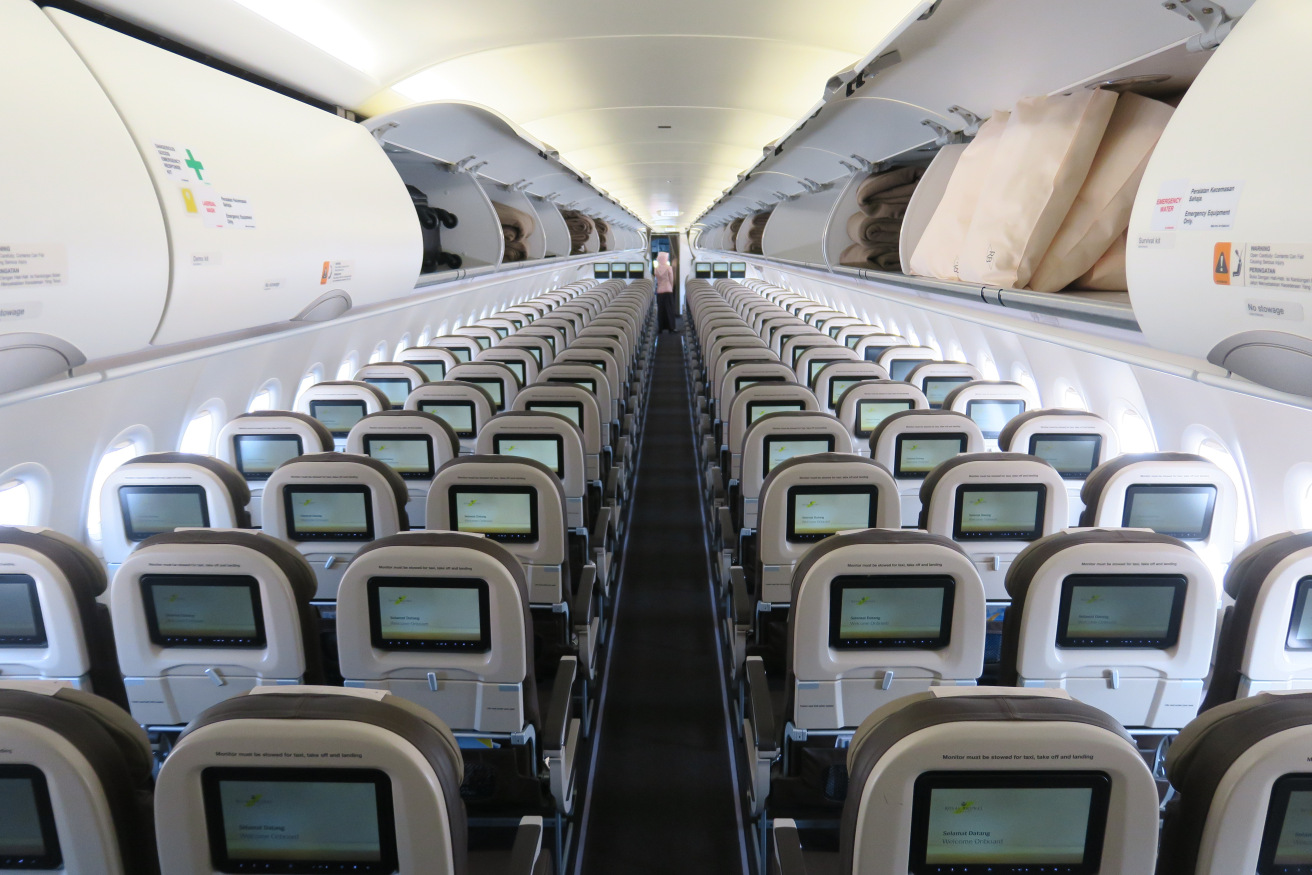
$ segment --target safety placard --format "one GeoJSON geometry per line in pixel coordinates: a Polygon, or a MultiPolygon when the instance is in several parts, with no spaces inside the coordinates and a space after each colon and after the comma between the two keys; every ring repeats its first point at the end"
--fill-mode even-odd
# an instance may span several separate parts
{"type": "Polygon", "coordinates": [[[212,184],[209,171],[201,160],[188,148],[158,142],[154,142],[155,149],[168,178],[181,184],[191,184],[198,183],[206,185],[212,184]]]}
{"type": "Polygon", "coordinates": [[[1219,285],[1289,291],[1312,292],[1312,246],[1300,244],[1246,243],[1230,241],[1220,241],[1215,244],[1211,256],[1211,270],[1214,284],[1219,285]]]}
{"type": "Polygon", "coordinates": [[[1242,182],[1217,182],[1195,183],[1185,180],[1173,180],[1162,183],[1153,209],[1152,230],[1157,231],[1225,229],[1233,228],[1242,190],[1242,182]]]}
{"type": "Polygon", "coordinates": [[[0,244],[0,289],[61,286],[68,282],[66,249],[63,244],[51,243],[47,244],[0,244]]]}
{"type": "Polygon", "coordinates": [[[325,261],[322,265],[320,283],[322,285],[344,282],[352,279],[353,267],[351,262],[343,261],[325,261]]]}

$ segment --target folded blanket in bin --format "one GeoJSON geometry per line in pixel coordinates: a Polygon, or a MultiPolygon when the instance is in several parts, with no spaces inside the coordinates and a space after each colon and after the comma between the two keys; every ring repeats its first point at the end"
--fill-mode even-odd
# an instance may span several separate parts
{"type": "Polygon", "coordinates": [[[507,244],[519,243],[524,241],[533,234],[536,228],[536,222],[534,217],[523,211],[501,203],[493,201],[493,206],[500,222],[504,239],[507,244]]]}

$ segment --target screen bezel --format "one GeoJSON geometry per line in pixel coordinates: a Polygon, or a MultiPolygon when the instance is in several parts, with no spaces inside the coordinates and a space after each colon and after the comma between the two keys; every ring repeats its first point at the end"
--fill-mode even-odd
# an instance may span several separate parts
{"type": "Polygon", "coordinates": [[[479,578],[379,577],[370,577],[366,584],[371,643],[374,648],[386,651],[449,651],[473,653],[488,653],[491,649],[491,628],[489,586],[487,581],[479,578]],[[476,642],[453,641],[422,641],[386,638],[382,635],[381,622],[381,607],[378,600],[378,592],[382,587],[425,589],[473,589],[479,593],[480,637],[476,642]]]}
{"type": "Polygon", "coordinates": [[[427,453],[427,470],[423,472],[405,472],[391,468],[404,479],[411,480],[423,480],[430,479],[434,476],[435,468],[435,457],[433,441],[429,436],[425,435],[390,433],[368,433],[363,436],[364,454],[372,458],[371,446],[374,441],[401,441],[414,442],[421,441],[425,444],[427,453]]]}
{"type": "Polygon", "coordinates": [[[530,486],[514,486],[480,485],[479,486],[451,487],[448,493],[449,522],[453,531],[475,531],[461,529],[458,525],[458,504],[461,495],[480,494],[524,494],[529,496],[530,528],[529,533],[481,533],[488,539],[511,543],[536,543],[540,538],[537,488],[530,486]]]}
{"type": "Polygon", "coordinates": [[[156,495],[165,494],[198,496],[200,500],[201,522],[200,526],[187,526],[183,528],[209,528],[210,521],[207,495],[204,486],[193,484],[189,485],[124,485],[119,487],[118,494],[121,515],[125,537],[128,541],[141,542],[154,535],[175,531],[177,527],[159,532],[139,533],[134,528],[128,500],[129,495],[156,495]]]}
{"type": "Polygon", "coordinates": [[[1047,485],[1042,483],[987,483],[987,484],[958,485],[954,496],[953,541],[1033,541],[1043,536],[1044,526],[1048,514],[1047,503],[1047,485]],[[1003,533],[963,531],[961,527],[963,506],[967,493],[1007,493],[1018,492],[1035,493],[1037,497],[1036,507],[1037,517],[1033,528],[1023,531],[1013,530],[1003,533]]]}
{"type": "Polygon", "coordinates": [[[940,875],[949,865],[951,872],[963,875],[1017,875],[1039,871],[1060,872],[1064,875],[1095,875],[1099,872],[1110,802],[1111,778],[1103,771],[990,770],[986,771],[926,771],[918,776],[913,787],[909,865],[909,875],[940,875]],[[1083,862],[1077,864],[1007,863],[960,864],[926,863],[930,806],[933,790],[1008,789],[1073,789],[1089,788],[1091,792],[1083,862]]]}
{"type": "MultiPolygon", "coordinates": [[[[746,424],[751,425],[757,420],[752,416],[758,407],[781,407],[788,406],[789,410],[775,410],[770,413],[789,412],[805,412],[805,401],[789,401],[777,402],[765,400],[749,401],[746,404],[746,424]]],[[[766,416],[772,414],[764,413],[761,416],[766,416]]]]}
{"type": "Polygon", "coordinates": [[[543,434],[515,433],[507,432],[495,434],[493,438],[493,454],[498,455],[504,455],[510,458],[529,458],[511,453],[502,453],[501,448],[502,441],[529,440],[554,442],[556,450],[558,464],[553,470],[558,477],[564,477],[564,469],[565,455],[563,445],[563,436],[556,434],[543,434]]]}
{"type": "Polygon", "coordinates": [[[829,595],[829,648],[837,650],[941,650],[950,645],[956,586],[955,577],[943,574],[926,575],[841,575],[831,580],[829,595]],[[841,609],[843,592],[850,589],[938,589],[944,593],[939,636],[920,638],[846,639],[841,636],[841,609]]]}
{"type": "Polygon", "coordinates": [[[1037,458],[1044,459],[1037,453],[1037,446],[1041,441],[1063,443],[1087,442],[1091,439],[1094,443],[1093,466],[1083,473],[1062,471],[1053,466],[1062,479],[1073,480],[1085,480],[1100,463],[1102,452],[1102,435],[1095,433],[1079,433],[1063,434],[1037,433],[1030,436],[1029,453],[1037,458]]]}
{"type": "Polygon", "coordinates": [[[527,367],[524,361],[516,358],[490,358],[483,361],[492,361],[505,366],[510,369],[521,385],[527,384],[527,367]]]}
{"type": "Polygon", "coordinates": [[[768,476],[772,469],[770,465],[771,443],[778,441],[788,441],[795,440],[808,442],[825,441],[827,449],[802,455],[815,455],[821,453],[830,453],[834,452],[835,440],[834,435],[805,435],[767,434],[762,441],[762,477],[768,476]]]}
{"type": "Polygon", "coordinates": [[[890,361],[888,365],[888,370],[891,380],[896,381],[906,382],[912,371],[919,365],[929,363],[934,361],[934,359],[922,358],[897,358],[890,361]],[[904,367],[906,367],[905,373],[900,378],[894,373],[904,367]]]}
{"type": "Polygon", "coordinates": [[[931,409],[942,409],[944,400],[951,391],[959,386],[973,381],[973,378],[967,377],[944,375],[935,376],[931,375],[925,377],[921,382],[921,390],[925,395],[931,409]],[[936,384],[947,383],[951,386],[940,401],[936,402],[930,397],[930,383],[936,384]]]}
{"type": "Polygon", "coordinates": [[[38,766],[25,763],[0,763],[0,779],[11,780],[26,780],[30,782],[36,807],[36,813],[45,853],[39,856],[27,855],[0,855],[0,870],[29,870],[48,871],[62,868],[63,860],[52,802],[45,774],[38,766]]]}
{"type": "Polygon", "coordinates": [[[469,383],[479,388],[487,397],[494,413],[504,412],[505,398],[505,384],[503,378],[495,377],[469,376],[460,378],[464,382],[469,383]],[[493,396],[492,392],[484,387],[495,384],[499,390],[500,400],[493,396]]]}
{"type": "Polygon", "coordinates": [[[1312,864],[1276,864],[1273,860],[1284,824],[1291,795],[1295,792],[1312,792],[1312,773],[1287,773],[1276,779],[1272,784],[1256,868],[1256,875],[1312,875],[1312,864]]]}
{"type": "Polygon", "coordinates": [[[420,411],[436,416],[449,426],[454,431],[458,438],[472,438],[476,436],[478,424],[475,405],[473,401],[455,400],[451,401],[439,400],[426,400],[419,402],[418,406],[420,411]],[[456,429],[450,422],[432,409],[438,407],[461,407],[468,410],[471,426],[471,430],[465,431],[456,429]]]}
{"type": "Polygon", "coordinates": [[[24,585],[27,591],[34,620],[34,635],[0,635],[0,648],[48,648],[49,641],[41,608],[39,593],[35,579],[30,575],[19,573],[0,573],[0,584],[24,585]]]}
{"type": "Polygon", "coordinates": [[[1186,576],[1175,574],[1118,574],[1110,575],[1088,574],[1073,574],[1065,577],[1061,585],[1055,645],[1060,648],[1086,650],[1109,649],[1138,649],[1165,650],[1178,644],[1187,594],[1188,582],[1186,576]],[[1080,586],[1123,587],[1135,586],[1137,581],[1150,581],[1147,585],[1171,588],[1175,591],[1166,636],[1159,638],[1078,638],[1069,634],[1070,609],[1075,589],[1080,586]]]}
{"type": "Polygon", "coordinates": [[[813,388],[822,370],[829,365],[844,362],[850,361],[850,359],[843,358],[839,359],[826,359],[816,358],[808,361],[808,386],[813,388]]]}
{"type": "Polygon", "coordinates": [[[386,387],[390,385],[404,383],[406,387],[406,398],[413,391],[414,387],[409,378],[405,377],[365,377],[363,381],[368,384],[374,386],[384,393],[390,405],[394,408],[404,407],[405,398],[395,402],[388,394],[386,387]]]}
{"type": "Polygon", "coordinates": [[[201,770],[201,789],[211,861],[216,870],[225,874],[254,872],[287,873],[323,871],[351,872],[363,875],[391,875],[398,866],[395,818],[390,777],[383,770],[356,768],[244,767],[212,766],[201,770]],[[220,794],[220,783],[226,781],[242,781],[297,783],[368,783],[374,786],[377,805],[380,861],[376,862],[345,861],[233,859],[228,855],[220,794]]]}
{"type": "Polygon", "coordinates": [[[296,541],[372,541],[374,537],[374,522],[371,490],[367,485],[288,484],[283,489],[283,503],[286,538],[296,541]],[[293,524],[293,493],[343,493],[360,494],[364,496],[366,531],[361,533],[307,533],[297,532],[293,524]]]}
{"type": "Polygon", "coordinates": [[[782,383],[786,382],[785,377],[778,375],[752,376],[746,375],[735,377],[734,386],[735,393],[743,391],[745,388],[749,388],[753,385],[757,385],[765,383],[782,383]],[[743,383],[749,383],[745,387],[743,383]]]}
{"type": "Polygon", "coordinates": [[[553,383],[578,386],[591,394],[596,395],[596,389],[597,383],[596,379],[588,378],[548,377],[547,383],[553,383]]]}
{"type": "Polygon", "coordinates": [[[830,377],[828,396],[830,407],[835,410],[839,408],[843,394],[849,389],[863,382],[873,382],[878,380],[874,375],[859,375],[835,374],[830,377]],[[840,393],[837,387],[845,383],[847,384],[840,393]]]}
{"type": "Polygon", "coordinates": [[[138,579],[149,639],[152,644],[161,647],[213,647],[239,649],[264,649],[267,643],[259,581],[249,575],[187,574],[144,574],[138,579]],[[156,586],[218,586],[244,588],[250,595],[255,628],[255,635],[238,637],[205,635],[183,636],[167,636],[160,630],[152,590],[156,586]]]}
{"type": "Polygon", "coordinates": [[[938,441],[957,440],[959,445],[959,451],[949,459],[966,452],[968,445],[968,434],[961,432],[947,432],[943,433],[905,433],[896,436],[894,464],[894,476],[899,479],[925,479],[935,468],[922,471],[905,471],[902,466],[903,444],[908,441],[915,440],[933,440],[938,441]]]}
{"type": "Polygon", "coordinates": [[[568,401],[552,402],[529,402],[525,403],[526,410],[548,413],[562,418],[579,428],[583,429],[583,402],[568,401]],[[577,421],[559,412],[546,408],[571,408],[576,414],[577,421]]]}
{"type": "Polygon", "coordinates": [[[1286,651],[1303,651],[1312,650],[1312,638],[1303,639],[1296,636],[1296,625],[1307,605],[1309,597],[1312,593],[1312,576],[1304,576],[1295,583],[1294,597],[1287,634],[1285,647],[1286,651]]]}
{"type": "Polygon", "coordinates": [[[272,443],[292,441],[296,442],[297,452],[290,458],[295,458],[304,454],[304,447],[300,435],[239,434],[235,434],[233,438],[234,465],[247,481],[264,481],[269,479],[273,472],[248,472],[243,468],[242,457],[242,446],[244,442],[257,443],[272,443]]]}
{"type": "MultiPolygon", "coordinates": [[[[1001,433],[1002,427],[995,431],[986,431],[975,419],[972,414],[976,405],[1020,404],[1020,410],[1007,419],[1008,422],[1027,411],[1027,403],[1022,399],[990,398],[968,400],[966,404],[966,416],[980,426],[983,436],[988,439],[997,439],[1001,433]]],[[[1007,423],[1003,423],[1004,429],[1007,423]]]]}
{"type": "Polygon", "coordinates": [[[860,528],[871,528],[875,527],[879,489],[873,484],[831,485],[814,485],[798,484],[788,488],[786,495],[786,540],[793,543],[811,543],[822,540],[835,533],[796,533],[796,497],[801,494],[852,495],[863,494],[869,496],[869,511],[867,524],[860,528]]]}
{"type": "Polygon", "coordinates": [[[404,362],[420,370],[423,374],[426,382],[439,382],[445,380],[446,368],[446,362],[439,360],[403,360],[404,362]],[[439,376],[435,377],[430,374],[427,369],[432,366],[436,366],[441,368],[442,372],[439,376]]]}
{"type": "Polygon", "coordinates": [[[340,407],[347,406],[359,408],[361,420],[367,415],[367,407],[365,401],[354,399],[342,399],[338,400],[328,399],[313,399],[309,401],[310,416],[325,426],[334,437],[344,437],[348,435],[350,429],[342,430],[334,430],[320,419],[316,410],[322,405],[327,405],[340,407]]]}
{"type": "MultiPolygon", "coordinates": [[[[874,398],[872,399],[858,399],[856,403],[856,415],[854,424],[855,434],[859,437],[868,438],[873,435],[875,428],[867,429],[862,428],[863,408],[865,404],[903,404],[907,405],[900,410],[893,411],[893,413],[915,409],[915,401],[911,399],[884,399],[874,398]]],[[[881,423],[893,414],[889,413],[881,419],[881,423]]]]}
{"type": "Polygon", "coordinates": [[[1134,498],[1141,494],[1196,494],[1197,490],[1210,490],[1209,500],[1203,521],[1203,531],[1197,534],[1193,532],[1157,532],[1186,541],[1205,541],[1210,537],[1218,491],[1216,484],[1132,484],[1126,488],[1121,526],[1129,529],[1134,498]]]}

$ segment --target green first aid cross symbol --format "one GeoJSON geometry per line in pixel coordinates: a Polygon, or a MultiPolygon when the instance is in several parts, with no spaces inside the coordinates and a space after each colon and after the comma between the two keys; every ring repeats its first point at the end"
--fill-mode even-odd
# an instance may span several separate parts
{"type": "Polygon", "coordinates": [[[194,171],[199,181],[204,181],[201,171],[204,169],[204,165],[192,155],[191,149],[186,150],[187,157],[186,166],[194,171]]]}

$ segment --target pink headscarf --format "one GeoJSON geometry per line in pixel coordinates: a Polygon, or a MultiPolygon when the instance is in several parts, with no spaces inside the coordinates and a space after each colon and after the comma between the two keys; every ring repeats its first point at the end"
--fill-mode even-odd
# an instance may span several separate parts
{"type": "Polygon", "coordinates": [[[657,266],[665,266],[669,264],[669,253],[662,251],[657,254],[657,266]]]}

